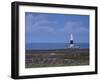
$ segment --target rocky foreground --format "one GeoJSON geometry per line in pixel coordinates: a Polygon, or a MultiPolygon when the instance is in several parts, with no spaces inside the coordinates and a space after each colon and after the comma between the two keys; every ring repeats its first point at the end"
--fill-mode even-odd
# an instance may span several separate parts
{"type": "Polygon", "coordinates": [[[55,50],[51,49],[53,50],[26,50],[25,62],[25,66],[26,68],[30,68],[45,67],[51,67],[66,66],[72,66],[85,65],[89,65],[89,49],[53,49],[55,50]]]}

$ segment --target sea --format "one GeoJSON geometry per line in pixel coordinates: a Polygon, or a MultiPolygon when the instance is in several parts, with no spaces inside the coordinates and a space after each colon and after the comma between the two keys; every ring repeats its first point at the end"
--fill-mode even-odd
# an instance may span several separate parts
{"type": "MultiPolygon", "coordinates": [[[[28,43],[26,44],[25,45],[25,49],[28,50],[42,50],[55,49],[65,49],[69,47],[69,43],[28,43]]],[[[74,45],[75,47],[84,48],[89,48],[89,43],[75,43],[74,45]]]]}

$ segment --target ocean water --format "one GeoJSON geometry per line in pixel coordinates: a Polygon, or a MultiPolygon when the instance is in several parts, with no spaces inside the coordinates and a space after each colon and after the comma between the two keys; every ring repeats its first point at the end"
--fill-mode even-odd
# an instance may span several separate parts
{"type": "MultiPolygon", "coordinates": [[[[41,50],[54,49],[65,49],[69,47],[69,44],[67,43],[28,43],[26,44],[25,45],[25,49],[28,50],[33,50],[31,49],[36,50],[41,50]]],[[[89,48],[89,43],[78,43],[74,44],[75,46],[76,48],[78,46],[80,48],[89,48]]]]}

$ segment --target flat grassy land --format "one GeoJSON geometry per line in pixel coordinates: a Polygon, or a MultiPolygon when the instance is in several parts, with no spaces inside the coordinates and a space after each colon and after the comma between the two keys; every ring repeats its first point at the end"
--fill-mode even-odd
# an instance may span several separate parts
{"type": "Polygon", "coordinates": [[[89,65],[89,49],[57,49],[57,50],[55,49],[53,50],[26,50],[25,61],[25,66],[26,68],[30,68],[45,67],[51,67],[66,66],[76,66],[89,65]]]}

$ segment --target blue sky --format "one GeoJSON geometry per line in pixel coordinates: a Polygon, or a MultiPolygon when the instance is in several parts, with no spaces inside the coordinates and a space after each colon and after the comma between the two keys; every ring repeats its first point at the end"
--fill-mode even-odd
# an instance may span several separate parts
{"type": "Polygon", "coordinates": [[[73,33],[74,38],[74,42],[79,43],[88,43],[89,41],[89,16],[87,15],[79,15],[63,14],[59,14],[43,13],[37,13],[29,12],[25,12],[25,42],[28,43],[69,43],[70,37],[70,33],[73,33]]]}

